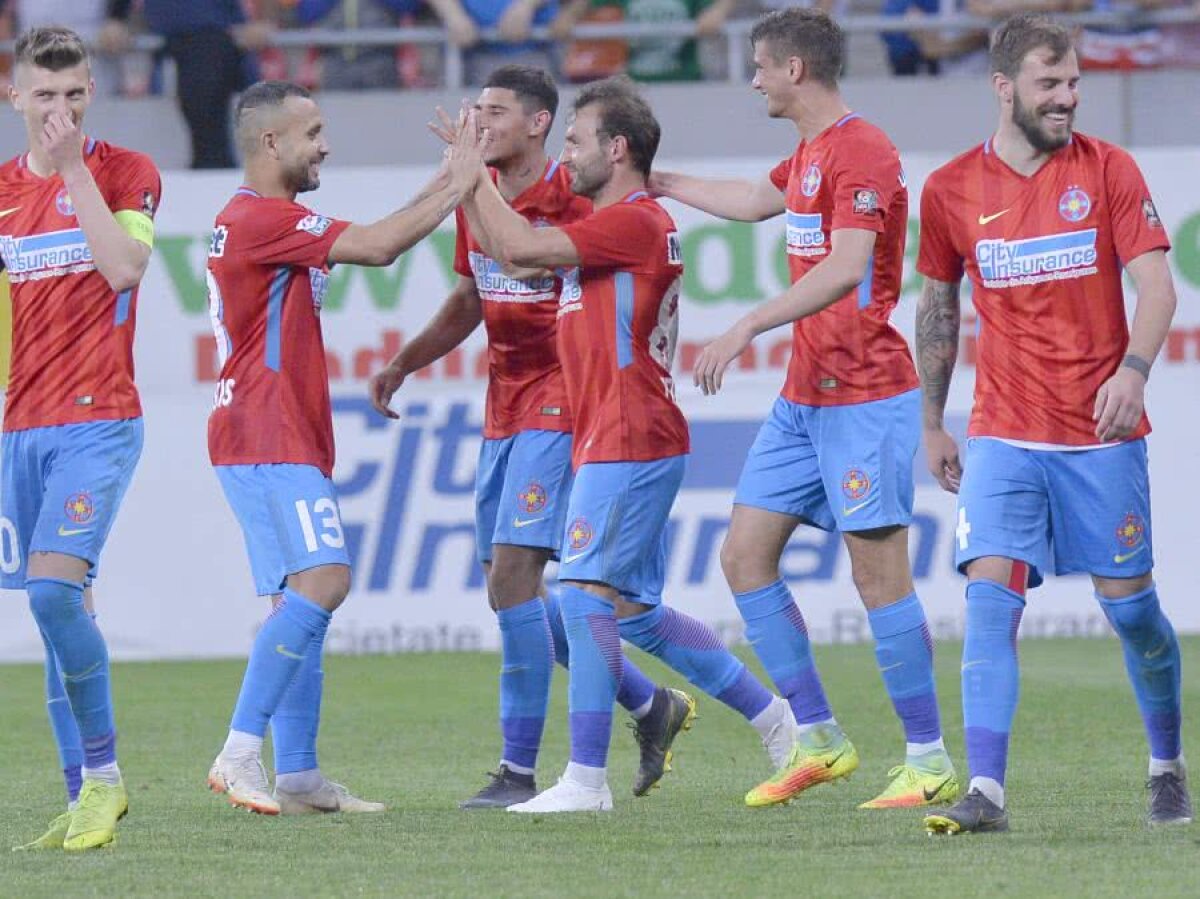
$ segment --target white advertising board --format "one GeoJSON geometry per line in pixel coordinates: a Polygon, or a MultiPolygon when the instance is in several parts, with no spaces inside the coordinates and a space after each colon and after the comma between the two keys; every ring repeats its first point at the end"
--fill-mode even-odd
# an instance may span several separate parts
{"type": "MultiPolygon", "coordinates": [[[[499,643],[474,556],[472,487],[486,381],[482,329],[457,351],[405,385],[396,402],[403,420],[388,423],[371,411],[365,393],[367,378],[432,315],[450,288],[454,237],[450,223],[387,269],[342,268],[334,272],[323,313],[334,404],[342,514],[355,567],[354,592],[334,619],[327,646],[334,653],[493,649],[499,643]]],[[[245,653],[266,608],[254,593],[240,533],[207,461],[205,427],[214,387],[215,359],[203,275],[213,215],[238,186],[236,173],[171,173],[166,176],[156,247],[138,302],[137,371],[146,414],[145,453],[103,558],[96,592],[100,621],[116,659],[231,656],[245,653]]],[[[690,384],[690,366],[697,350],[756,302],[777,294],[786,284],[782,223],[734,225],[668,203],[680,229],[686,268],[676,375],[680,401],[691,422],[694,453],[672,519],[667,601],[715,625],[728,641],[741,638],[740,620],[721,575],[718,554],[742,457],[781,386],[790,344],[786,328],[761,338],[717,398],[704,398],[690,384]]],[[[1200,612],[1186,560],[1198,545],[1193,511],[1200,507],[1200,416],[1200,180],[1195,149],[1136,153],[1176,247],[1171,255],[1180,301],[1175,326],[1148,390],[1157,575],[1163,603],[1181,630],[1200,631],[1200,612]]],[[[802,527],[785,553],[782,569],[818,641],[853,641],[869,635],[839,537],[802,527]]],[[[929,478],[919,454],[911,551],[918,588],[937,636],[955,636],[961,628],[963,581],[953,570],[954,501],[929,478]]],[[[321,191],[302,198],[318,212],[368,222],[406,202],[430,174],[424,169],[327,170],[321,191]]],[[[1032,594],[1023,629],[1024,636],[1101,634],[1107,630],[1085,578],[1052,579],[1032,594]]],[[[0,592],[0,661],[37,660],[43,649],[20,592],[0,592]]],[[[915,270],[917,200],[925,175],[949,155],[906,157],[912,216],[904,293],[894,321],[910,338],[919,280],[915,270]]],[[[972,391],[972,317],[964,315],[962,352],[948,407],[952,429],[963,431],[972,391]]],[[[761,177],[776,159],[738,159],[688,166],[695,173],[761,177]]]]}

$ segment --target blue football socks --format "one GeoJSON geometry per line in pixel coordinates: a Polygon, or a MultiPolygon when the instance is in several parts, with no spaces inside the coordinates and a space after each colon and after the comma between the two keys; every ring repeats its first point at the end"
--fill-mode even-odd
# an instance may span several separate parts
{"type": "Polygon", "coordinates": [[[259,738],[263,738],[269,720],[276,710],[305,658],[313,639],[323,639],[331,617],[329,612],[292,590],[285,588],[282,600],[260,629],[253,645],[231,723],[231,730],[259,738]]]}
{"type": "Polygon", "coordinates": [[[323,690],[324,673],[322,665],[325,629],[321,629],[311,640],[304,654],[304,658],[270,719],[276,775],[285,775],[318,770],[317,746],[323,690]]]}
{"type": "Polygon", "coordinates": [[[45,688],[47,709],[61,764],[69,804],[75,802],[78,797],[82,781],[83,748],[82,741],[66,692],[54,652],[44,632],[40,631],[45,648],[45,688]]]}
{"type": "Polygon", "coordinates": [[[94,769],[113,766],[116,761],[115,743],[116,737],[111,698],[108,651],[103,638],[84,605],[82,584],[54,578],[31,578],[25,583],[31,610],[55,660],[83,748],[83,768],[94,769]]]}
{"type": "Polygon", "coordinates": [[[619,632],[623,638],[644,651],[657,657],[684,676],[695,686],[728,705],[748,719],[753,719],[771,703],[772,695],[723,644],[713,630],[705,624],[675,609],[660,605],[647,612],[619,621],[619,632]]]}
{"type": "Polygon", "coordinates": [[[542,738],[548,706],[554,653],[554,642],[550,629],[546,607],[540,597],[535,597],[511,608],[498,610],[497,615],[501,635],[500,720],[503,742],[501,762],[518,773],[533,773],[542,738]]]}
{"type": "Polygon", "coordinates": [[[1096,595],[1101,607],[1121,641],[1127,672],[1134,691],[1150,746],[1151,758],[1157,761],[1174,761],[1181,755],[1181,663],[1179,646],[1173,627],[1162,611],[1153,585],[1145,590],[1123,599],[1107,599],[1096,595]]]}
{"type": "Polygon", "coordinates": [[[966,751],[972,782],[977,778],[986,778],[1004,788],[1010,732],[1018,700],[1019,674],[1017,651],[1017,635],[1025,604],[1023,596],[989,579],[969,582],[966,593],[966,628],[961,672],[966,751]]]}
{"type": "Polygon", "coordinates": [[[876,642],[875,652],[879,669],[896,713],[903,725],[906,741],[910,744],[930,744],[942,738],[934,681],[932,640],[922,606],[915,593],[883,607],[868,610],[868,620],[876,642]]]}
{"type": "Polygon", "coordinates": [[[570,762],[589,768],[605,770],[612,728],[613,706],[623,672],[623,660],[618,629],[613,606],[602,598],[570,585],[561,588],[560,601],[570,653],[568,698],[570,730],[570,762]]]}
{"type": "MultiPolygon", "coordinates": [[[[641,710],[648,711],[656,686],[633,661],[626,657],[623,664],[623,675],[616,699],[617,703],[633,714],[641,710]]],[[[559,595],[555,590],[551,590],[546,601],[547,613],[553,640],[555,661],[565,668],[569,666],[569,649],[562,615],[559,595]]]]}
{"type": "Polygon", "coordinates": [[[789,702],[797,723],[801,725],[829,721],[833,716],[811,653],[811,647],[805,622],[788,589],[781,579],[767,586],[753,591],[735,594],[735,600],[746,625],[746,636],[781,695],[789,702]]]}

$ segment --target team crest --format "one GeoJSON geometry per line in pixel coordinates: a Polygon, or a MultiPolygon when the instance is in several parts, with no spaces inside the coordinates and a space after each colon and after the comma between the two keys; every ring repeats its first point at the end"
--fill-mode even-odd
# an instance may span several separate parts
{"type": "Polygon", "coordinates": [[[535,482],[531,482],[517,495],[521,510],[527,514],[532,514],[540,512],[547,506],[547,493],[541,485],[535,482]]]}
{"type": "Polygon", "coordinates": [[[1162,229],[1162,223],[1152,199],[1148,197],[1143,199],[1141,206],[1143,215],[1148,227],[1162,229]]]}
{"type": "Polygon", "coordinates": [[[585,549],[590,543],[593,537],[593,532],[591,526],[584,518],[580,517],[573,522],[568,530],[567,535],[571,549],[578,551],[585,549]]]}
{"type": "Polygon", "coordinates": [[[814,163],[808,166],[803,175],[800,184],[800,188],[803,195],[807,197],[812,197],[817,193],[821,185],[822,177],[819,167],[814,163]]]}
{"type": "Polygon", "coordinates": [[[57,193],[55,200],[55,206],[60,215],[67,217],[74,216],[75,210],[71,199],[65,187],[57,193]]]}
{"type": "Polygon", "coordinates": [[[1143,540],[1145,531],[1145,524],[1141,517],[1131,512],[1125,515],[1121,523],[1116,530],[1116,535],[1119,542],[1128,549],[1138,546],[1143,540]]]}
{"type": "Polygon", "coordinates": [[[91,520],[95,511],[89,492],[80,492],[69,497],[64,506],[64,511],[68,519],[77,524],[84,524],[91,520]]]}
{"type": "Polygon", "coordinates": [[[854,501],[862,499],[870,490],[871,482],[869,476],[862,470],[852,466],[845,473],[842,483],[842,489],[845,497],[849,500],[854,501]]]}
{"type": "Polygon", "coordinates": [[[1065,191],[1059,199],[1058,210],[1063,219],[1072,223],[1078,222],[1087,217],[1091,208],[1091,200],[1087,193],[1078,187],[1072,187],[1065,191]]]}

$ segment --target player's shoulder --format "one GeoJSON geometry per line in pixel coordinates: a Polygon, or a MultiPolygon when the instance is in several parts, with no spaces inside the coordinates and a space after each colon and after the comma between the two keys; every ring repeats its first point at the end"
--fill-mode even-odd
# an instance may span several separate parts
{"type": "Polygon", "coordinates": [[[935,191],[942,188],[951,183],[962,179],[964,175],[977,169],[983,164],[985,156],[991,152],[989,148],[990,141],[982,144],[977,144],[959,154],[932,171],[926,179],[924,190],[929,191],[935,191]]]}
{"type": "Polygon", "coordinates": [[[895,152],[895,146],[888,134],[879,126],[858,114],[851,114],[833,126],[833,136],[850,145],[867,149],[873,149],[879,147],[887,147],[895,152]]]}
{"type": "Polygon", "coordinates": [[[124,171],[136,169],[145,170],[150,170],[158,174],[158,169],[151,157],[143,152],[123,147],[99,139],[89,138],[91,145],[90,151],[85,144],[85,151],[94,156],[100,165],[106,168],[119,168],[124,171]]]}
{"type": "Polygon", "coordinates": [[[23,178],[24,167],[22,161],[24,154],[20,154],[0,164],[0,183],[5,184],[9,184],[23,178]]]}
{"type": "Polygon", "coordinates": [[[1111,163],[1136,167],[1136,163],[1131,153],[1117,144],[1075,131],[1072,135],[1070,150],[1073,162],[1080,164],[1094,163],[1106,167],[1111,163]]]}

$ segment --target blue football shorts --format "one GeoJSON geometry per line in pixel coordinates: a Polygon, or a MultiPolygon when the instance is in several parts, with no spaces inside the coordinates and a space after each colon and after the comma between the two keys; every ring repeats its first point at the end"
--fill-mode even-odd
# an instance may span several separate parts
{"type": "Polygon", "coordinates": [[[653,461],[588,463],[578,467],[567,508],[567,523],[560,553],[559,580],[603,583],[642,603],[653,605],[661,603],[666,571],[666,531],[670,511],[681,484],[686,466],[685,454],[653,461]]]}
{"type": "Polygon", "coordinates": [[[333,481],[314,466],[297,464],[214,465],[225,495],[242,529],[257,595],[268,596],[280,593],[288,576],[323,565],[351,565],[333,481]]]}
{"type": "Polygon", "coordinates": [[[97,575],[100,556],[139,459],[143,443],[143,420],[137,418],[72,424],[7,432],[0,436],[0,587],[24,590],[28,557],[31,552],[53,552],[79,558],[89,562],[88,584],[97,575]]]}
{"type": "Polygon", "coordinates": [[[734,503],[796,517],[823,530],[859,531],[899,525],[906,526],[911,523],[914,487],[913,464],[920,437],[920,391],[914,390],[886,399],[840,406],[809,406],[778,398],[750,449],[735,492],[734,503]]]}
{"type": "Polygon", "coordinates": [[[477,555],[481,563],[490,563],[494,543],[546,549],[556,556],[561,543],[567,504],[572,482],[571,454],[572,434],[534,429],[501,439],[485,439],[481,446],[476,476],[476,533],[477,555]]]}
{"type": "Polygon", "coordinates": [[[1150,498],[1146,442],[1141,439],[1095,449],[1075,451],[1038,450],[1016,446],[994,438],[980,437],[967,440],[963,477],[958,498],[955,563],[961,571],[974,559],[993,556],[1023,561],[1030,566],[1029,587],[1039,586],[1047,569],[1057,574],[1084,573],[1113,578],[1137,578],[1153,568],[1150,498]]]}

